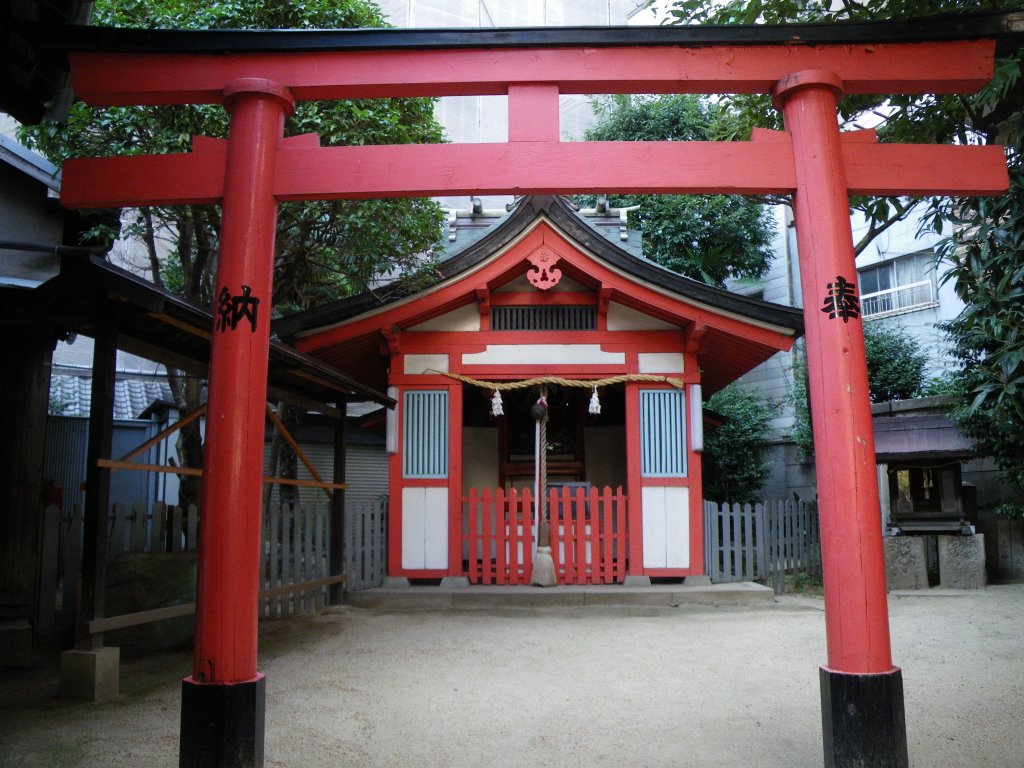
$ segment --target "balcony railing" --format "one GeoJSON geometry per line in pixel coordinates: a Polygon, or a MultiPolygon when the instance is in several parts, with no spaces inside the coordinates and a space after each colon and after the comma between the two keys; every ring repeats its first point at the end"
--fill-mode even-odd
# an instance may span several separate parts
{"type": "Polygon", "coordinates": [[[935,286],[932,280],[921,281],[869,294],[862,295],[861,300],[862,315],[867,317],[889,313],[896,313],[930,305],[936,303],[935,286]]]}

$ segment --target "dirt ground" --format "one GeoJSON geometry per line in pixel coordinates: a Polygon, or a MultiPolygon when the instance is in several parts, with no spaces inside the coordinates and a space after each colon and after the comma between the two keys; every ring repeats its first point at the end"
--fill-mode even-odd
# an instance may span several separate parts
{"type": "MultiPolygon", "coordinates": [[[[264,622],[260,666],[268,677],[266,766],[474,766],[584,766],[816,768],[822,764],[818,667],[826,659],[821,598],[788,596],[761,608],[589,608],[397,613],[344,607],[301,619],[264,622]]],[[[1005,585],[971,593],[929,592],[889,597],[894,657],[903,670],[910,759],[915,768],[1024,768],[1024,585],[1005,585]]],[[[119,699],[98,705],[56,699],[56,671],[51,667],[3,674],[0,684],[0,765],[22,768],[76,766],[177,766],[180,678],[190,670],[188,653],[151,656],[123,662],[119,699]]]]}

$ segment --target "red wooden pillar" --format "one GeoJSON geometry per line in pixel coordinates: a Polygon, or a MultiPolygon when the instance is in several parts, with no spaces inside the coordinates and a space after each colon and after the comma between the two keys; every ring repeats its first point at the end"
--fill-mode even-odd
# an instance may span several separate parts
{"type": "Polygon", "coordinates": [[[820,674],[826,766],[904,766],[908,765],[901,672],[892,665],[876,468],[862,324],[859,305],[846,179],[835,107],[843,82],[829,71],[804,71],[781,80],[772,91],[792,138],[796,177],[794,208],[800,262],[822,542],[828,659],[820,674]]]}
{"type": "Polygon", "coordinates": [[[199,548],[195,651],[192,676],[183,681],[180,766],[263,766],[264,678],[257,670],[258,601],[261,564],[261,514],[264,432],[273,260],[277,207],[272,188],[276,148],[283,135],[284,117],[294,107],[289,92],[274,82],[247,77],[231,83],[224,91],[224,103],[231,115],[223,204],[220,253],[216,278],[199,548]]]}
{"type": "Polygon", "coordinates": [[[643,550],[642,486],[640,444],[640,427],[639,384],[635,382],[626,382],[625,388],[627,485],[627,537],[628,567],[625,581],[627,585],[640,585],[650,582],[644,575],[643,550]]]}

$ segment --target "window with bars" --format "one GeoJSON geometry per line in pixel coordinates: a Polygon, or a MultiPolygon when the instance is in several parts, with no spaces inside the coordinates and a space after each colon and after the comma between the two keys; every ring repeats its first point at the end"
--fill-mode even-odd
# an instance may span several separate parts
{"type": "Polygon", "coordinates": [[[444,391],[405,391],[403,399],[403,476],[409,479],[448,478],[448,393],[444,391]]]}
{"type": "Polygon", "coordinates": [[[640,390],[641,476],[646,477],[686,477],[686,414],[684,393],[679,390],[640,390]]]}
{"type": "Polygon", "coordinates": [[[864,317],[889,313],[895,313],[933,305],[936,301],[935,276],[935,257],[932,251],[923,251],[898,258],[861,270],[859,276],[861,295],[861,309],[864,317]]]}
{"type": "Polygon", "coordinates": [[[597,312],[595,306],[497,306],[491,308],[491,330],[512,331],[560,331],[597,330],[597,312]]]}

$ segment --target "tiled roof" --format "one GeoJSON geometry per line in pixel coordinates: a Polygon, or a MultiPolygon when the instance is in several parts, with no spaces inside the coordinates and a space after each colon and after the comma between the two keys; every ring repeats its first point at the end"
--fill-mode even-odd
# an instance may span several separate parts
{"type": "MultiPolygon", "coordinates": [[[[173,402],[170,387],[164,378],[134,376],[121,374],[115,381],[114,394],[114,419],[135,419],[155,401],[173,402]]],[[[89,417],[92,379],[90,370],[79,373],[54,372],[51,378],[50,397],[51,411],[67,416],[89,417]]]]}

